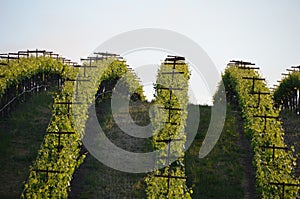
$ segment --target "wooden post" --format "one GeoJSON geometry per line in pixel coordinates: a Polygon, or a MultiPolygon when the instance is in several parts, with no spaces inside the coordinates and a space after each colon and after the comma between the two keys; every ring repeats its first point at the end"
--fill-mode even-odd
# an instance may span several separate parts
{"type": "Polygon", "coordinates": [[[73,102],[68,101],[64,102],[55,102],[55,104],[58,104],[67,105],[68,117],[70,117],[70,106],[73,104],[84,104],[81,102],[73,102]]]}
{"type": "Polygon", "coordinates": [[[63,171],[51,170],[50,171],[47,167],[47,169],[35,169],[31,170],[34,171],[38,173],[46,173],[46,183],[48,181],[49,173],[55,173],[53,174],[61,173],[65,173],[63,171]]]}
{"type": "Polygon", "coordinates": [[[261,100],[260,96],[263,95],[268,95],[271,93],[269,92],[261,92],[260,90],[257,92],[250,92],[250,94],[254,95],[258,95],[258,102],[256,106],[248,106],[254,108],[259,108],[260,104],[260,98],[261,100]]]}
{"type": "Polygon", "coordinates": [[[58,153],[62,150],[63,146],[61,144],[61,135],[68,135],[75,134],[75,132],[61,131],[57,131],[59,132],[46,132],[49,134],[54,134],[58,135],[58,145],[57,147],[58,153]]]}
{"type": "Polygon", "coordinates": [[[90,59],[86,58],[88,59],[84,58],[79,59],[82,61],[89,61],[90,65],[89,66],[83,65],[84,66],[80,65],[74,65],[74,67],[80,67],[78,68],[83,67],[84,69],[84,77],[86,77],[86,68],[97,68],[97,66],[92,66],[91,63],[92,65],[92,60],[94,59],[90,59]]]}
{"type": "Polygon", "coordinates": [[[78,94],[79,84],[78,86],[79,82],[87,82],[91,80],[85,79],[67,79],[64,81],[71,81],[76,82],[76,94],[78,94]]]}
{"type": "Polygon", "coordinates": [[[265,132],[266,129],[267,119],[277,119],[280,117],[278,116],[271,116],[264,114],[266,115],[253,115],[253,117],[262,118],[264,119],[264,128],[263,132],[265,132]]]}
{"type": "Polygon", "coordinates": [[[273,146],[260,146],[260,148],[268,149],[272,149],[272,159],[274,163],[275,157],[275,150],[288,150],[288,148],[287,147],[283,147],[275,146],[275,144],[271,145],[273,146]]]}
{"type": "Polygon", "coordinates": [[[252,93],[256,91],[254,91],[255,85],[255,81],[263,81],[266,79],[264,78],[250,77],[242,77],[242,79],[251,80],[252,80],[252,87],[251,91],[252,93]]]}
{"type": "Polygon", "coordinates": [[[289,183],[281,182],[269,182],[270,185],[282,186],[281,199],[284,199],[285,195],[285,187],[288,186],[300,187],[300,184],[289,183]]]}
{"type": "Polygon", "coordinates": [[[234,65],[238,67],[239,69],[248,70],[255,69],[259,69],[259,67],[251,67],[256,64],[253,63],[240,60],[242,61],[232,60],[231,60],[228,65],[234,65]]]}

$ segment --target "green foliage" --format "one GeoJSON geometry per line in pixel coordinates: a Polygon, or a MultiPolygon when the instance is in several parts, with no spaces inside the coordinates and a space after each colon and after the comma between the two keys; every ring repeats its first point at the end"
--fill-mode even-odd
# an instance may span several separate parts
{"type": "MultiPolygon", "coordinates": [[[[60,145],[63,146],[59,152],[58,147],[58,135],[54,134],[47,134],[39,151],[37,159],[32,166],[28,181],[25,185],[25,189],[22,196],[25,198],[67,198],[73,173],[79,166],[84,161],[85,155],[80,156],[81,139],[84,134],[85,126],[88,116],[88,109],[94,99],[95,94],[101,81],[118,78],[125,74],[128,70],[125,63],[111,59],[101,62],[94,62],[93,64],[97,66],[95,69],[87,69],[86,73],[86,77],[83,76],[83,70],[82,68],[77,71],[68,70],[68,68],[63,69],[62,76],[67,75],[63,73],[67,70],[70,80],[77,76],[80,80],[86,78],[88,80],[85,84],[77,82],[75,83],[79,85],[74,85],[74,82],[65,82],[62,91],[55,98],[55,102],[80,102],[80,105],[72,105],[69,114],[68,111],[67,105],[57,104],[54,105],[52,119],[48,127],[48,131],[53,132],[75,132],[75,134],[65,135],[61,135],[60,141],[60,145]],[[62,173],[51,173],[46,176],[46,174],[42,172],[35,172],[36,169],[58,171],[62,173]],[[94,74],[102,74],[101,78],[94,74]],[[75,89],[77,86],[78,90],[75,89]]],[[[137,81],[132,79],[135,77],[133,73],[129,73],[125,79],[125,81],[129,88],[132,88],[132,82],[137,83],[137,81]]],[[[140,90],[142,92],[141,86],[137,86],[140,90]]]]}
{"type": "MultiPolygon", "coordinates": [[[[246,161],[243,154],[247,154],[247,151],[241,149],[239,145],[241,138],[240,132],[242,123],[239,122],[239,118],[236,112],[229,106],[227,108],[226,121],[222,132],[218,141],[209,154],[203,158],[199,158],[199,151],[207,133],[211,119],[211,106],[205,106],[193,105],[189,104],[188,110],[200,108],[200,118],[198,132],[191,146],[186,153],[186,174],[188,177],[188,185],[193,186],[193,198],[218,199],[239,199],[244,197],[243,178],[246,178],[241,162],[246,161]]],[[[190,111],[188,117],[188,122],[196,116],[190,115],[190,111]]],[[[189,128],[191,124],[187,124],[187,132],[191,131],[189,128]]]]}
{"type": "MultiPolygon", "coordinates": [[[[158,72],[157,81],[155,87],[156,90],[155,99],[154,115],[152,115],[151,120],[153,131],[153,148],[159,150],[160,150],[159,157],[168,157],[168,143],[162,142],[157,142],[158,140],[177,139],[181,139],[181,141],[174,141],[170,143],[170,157],[183,157],[184,155],[183,147],[186,140],[186,136],[185,129],[187,116],[188,94],[188,82],[190,75],[187,64],[176,66],[176,72],[184,72],[184,74],[176,75],[172,81],[172,75],[168,74],[162,74],[162,72],[172,72],[172,67],[162,64],[158,72]],[[169,120],[169,110],[163,108],[163,107],[170,108],[178,108],[183,110],[170,110],[170,121],[169,120]],[[158,89],[161,88],[171,88],[182,88],[182,90],[174,90],[158,89]],[[172,124],[163,122],[170,122],[174,124],[172,124]]],[[[154,175],[168,175],[169,169],[172,176],[176,176],[185,177],[185,170],[182,158],[178,158],[171,166],[167,165],[166,158],[163,159],[157,159],[157,165],[164,165],[168,166],[161,169],[157,169],[148,176],[145,181],[147,185],[146,191],[149,198],[191,198],[192,190],[187,188],[186,183],[186,179],[174,178],[170,178],[170,185],[168,190],[168,178],[157,177],[154,175]]]]}
{"type": "Polygon", "coordinates": [[[101,78],[101,82],[105,80],[109,82],[115,80],[113,81],[118,81],[118,84],[119,88],[116,92],[124,91],[131,95],[134,93],[136,93],[140,95],[142,101],[144,101],[145,97],[143,92],[143,88],[140,84],[137,79],[137,75],[134,73],[128,70],[125,61],[113,60],[103,72],[101,78]]]}
{"type": "Polygon", "coordinates": [[[286,99],[290,97],[291,97],[297,93],[297,90],[300,90],[300,71],[294,71],[282,80],[279,86],[277,87],[276,88],[273,95],[274,95],[274,102],[278,105],[282,104],[284,101],[286,99]]]}
{"type": "Polygon", "coordinates": [[[50,88],[45,92],[40,92],[35,94],[24,103],[16,104],[15,110],[11,112],[9,116],[1,118],[0,128],[0,168],[1,172],[0,176],[0,198],[19,198],[24,188],[22,183],[28,178],[28,168],[36,158],[38,150],[44,138],[47,127],[51,118],[51,106],[53,103],[53,92],[56,88],[52,89],[50,88]]]}
{"type": "MultiPolygon", "coordinates": [[[[295,178],[293,171],[296,159],[293,156],[292,151],[279,150],[275,150],[275,157],[273,162],[272,149],[265,149],[260,146],[268,146],[273,145],[285,147],[286,146],[284,142],[284,132],[281,125],[281,122],[274,119],[267,119],[265,130],[265,122],[263,118],[252,117],[255,115],[279,116],[279,111],[273,107],[273,103],[272,96],[268,95],[261,95],[260,104],[258,108],[252,108],[258,105],[258,99],[257,95],[251,95],[252,89],[252,84],[251,80],[246,80],[241,77],[260,77],[259,73],[252,69],[250,70],[242,70],[235,66],[229,66],[223,75],[223,80],[227,93],[227,97],[231,102],[238,103],[241,110],[241,114],[243,119],[244,131],[251,139],[251,145],[254,152],[254,158],[253,163],[256,170],[256,178],[257,186],[262,198],[280,198],[281,194],[282,188],[274,185],[270,185],[269,182],[299,183],[299,180],[295,178]]],[[[298,192],[298,187],[286,186],[285,189],[285,198],[295,198],[298,192]]],[[[269,92],[269,90],[264,82],[260,81],[256,81],[254,91],[257,92],[269,92]]]]}
{"type": "Polygon", "coordinates": [[[7,66],[1,66],[0,75],[3,75],[4,77],[0,79],[0,99],[5,93],[6,89],[11,88],[9,87],[15,86],[19,83],[25,80],[30,78],[36,74],[40,73],[49,74],[60,74],[64,78],[72,78],[69,76],[73,73],[74,68],[64,64],[60,61],[55,60],[49,57],[39,57],[37,58],[33,57],[28,58],[20,58],[19,62],[17,61],[10,61],[7,66]]]}
{"type": "MultiPolygon", "coordinates": [[[[30,168],[29,180],[25,183],[22,198],[66,198],[68,194],[70,182],[75,169],[83,162],[83,156],[79,158],[80,145],[81,145],[79,134],[74,129],[74,125],[69,118],[66,105],[54,104],[52,112],[52,118],[47,130],[49,132],[75,132],[75,134],[67,135],[61,135],[60,144],[60,151],[58,148],[59,139],[57,134],[46,134],[46,135],[37,156],[36,160],[30,168]],[[49,173],[47,177],[46,172],[39,172],[34,170],[45,170],[58,171],[62,173],[49,173]]],[[[22,60],[19,67],[23,67],[23,60],[30,67],[35,65],[41,67],[35,70],[36,71],[41,72],[45,74],[50,73],[55,73],[64,78],[74,79],[77,72],[73,67],[63,64],[59,61],[43,57],[36,58],[38,59],[32,58],[22,60]],[[38,62],[34,64],[36,60],[38,62]]],[[[61,92],[54,97],[54,102],[63,102],[71,100],[74,85],[73,82],[65,82],[61,92]]],[[[35,72],[29,72],[25,74],[35,74],[35,72]]],[[[21,77],[19,81],[23,81],[21,77]]]]}

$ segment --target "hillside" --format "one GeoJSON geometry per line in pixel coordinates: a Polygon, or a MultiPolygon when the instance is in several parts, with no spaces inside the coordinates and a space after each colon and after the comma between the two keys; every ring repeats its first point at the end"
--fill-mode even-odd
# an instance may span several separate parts
{"type": "MultiPolygon", "coordinates": [[[[200,106],[201,119],[196,137],[185,158],[186,171],[189,187],[193,187],[193,198],[256,198],[255,190],[254,173],[251,162],[252,160],[249,142],[243,133],[241,119],[237,112],[228,107],[227,118],[223,132],[219,141],[211,153],[203,159],[198,158],[199,149],[205,136],[210,120],[210,113],[211,107],[207,106],[200,106]]],[[[145,174],[132,174],[126,173],[109,168],[98,161],[93,156],[88,156],[84,163],[76,173],[71,185],[72,189],[69,198],[145,198],[145,186],[144,182],[145,174]]],[[[109,111],[103,111],[98,105],[98,116],[102,125],[106,127],[106,134],[115,144],[128,150],[141,152],[148,151],[151,147],[148,139],[148,144],[138,139],[134,139],[129,136],[124,135],[114,122],[108,113],[109,111]]],[[[145,120],[140,123],[145,125],[149,122],[146,115],[148,110],[146,104],[140,109],[141,105],[136,104],[130,107],[135,110],[135,114],[139,114],[145,120]]],[[[200,108],[195,105],[189,105],[189,109],[200,108]]],[[[107,107],[104,102],[101,107],[107,107]]]]}
{"type": "Polygon", "coordinates": [[[0,178],[0,198],[19,198],[23,189],[23,183],[27,180],[29,173],[29,167],[36,158],[38,150],[44,138],[47,127],[51,118],[51,107],[53,103],[52,91],[47,92],[42,92],[35,95],[30,98],[25,102],[17,106],[15,111],[9,116],[1,117],[0,130],[0,171],[1,169],[0,178]]]}

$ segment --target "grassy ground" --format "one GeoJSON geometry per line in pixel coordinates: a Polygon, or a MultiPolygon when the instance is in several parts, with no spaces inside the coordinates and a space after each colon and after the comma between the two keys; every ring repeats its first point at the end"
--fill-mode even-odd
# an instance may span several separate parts
{"type": "Polygon", "coordinates": [[[200,108],[200,122],[198,132],[192,145],[186,153],[186,172],[188,179],[188,184],[193,187],[193,198],[218,198],[222,199],[244,198],[244,190],[242,183],[244,174],[242,165],[240,164],[240,160],[244,152],[239,149],[238,140],[239,142],[239,133],[243,133],[240,130],[240,124],[237,120],[234,113],[229,109],[227,112],[226,122],[222,133],[219,140],[213,149],[205,158],[201,159],[198,158],[199,154],[199,150],[208,128],[210,120],[210,113],[211,107],[205,106],[200,108]]]}
{"type": "MultiPolygon", "coordinates": [[[[135,174],[118,171],[108,167],[103,164],[90,155],[88,155],[84,163],[75,173],[75,175],[71,184],[71,190],[69,198],[79,199],[106,198],[146,198],[145,191],[146,187],[144,181],[145,174],[135,174]]],[[[122,132],[114,121],[110,111],[110,101],[106,101],[96,106],[97,114],[100,124],[102,128],[109,140],[122,149],[134,152],[144,152],[151,151],[151,139],[140,139],[132,137],[122,132]]],[[[149,104],[144,103],[140,104],[136,103],[137,104],[131,104],[130,113],[133,118],[140,118],[137,120],[133,120],[138,124],[144,126],[149,124],[148,110],[149,104]]],[[[118,121],[126,123],[126,119],[123,118],[122,109],[117,115],[118,121]]]]}
{"type": "MultiPolygon", "coordinates": [[[[224,129],[219,141],[215,147],[209,155],[203,159],[198,159],[199,150],[208,128],[210,120],[210,115],[211,107],[207,106],[200,106],[200,123],[197,135],[191,147],[187,152],[185,161],[189,187],[193,187],[193,198],[252,198],[255,193],[254,182],[254,176],[249,177],[246,170],[251,170],[250,175],[254,175],[252,170],[249,141],[241,138],[243,134],[241,127],[241,122],[237,113],[229,109],[224,129]],[[253,192],[250,196],[245,192],[253,192]],[[242,142],[248,142],[245,147],[240,145],[246,145],[242,142]]],[[[72,190],[69,198],[145,198],[146,196],[144,191],[145,187],[144,180],[145,174],[130,174],[117,171],[107,167],[90,156],[88,156],[85,162],[77,172],[71,186],[72,190]]],[[[111,123],[111,119],[107,119],[101,120],[101,116],[106,115],[106,117],[110,117],[104,109],[98,108],[99,119],[102,127],[107,127],[106,133],[110,140],[120,147],[125,148],[132,151],[139,143],[133,140],[134,145],[129,145],[120,144],[120,137],[127,142],[131,140],[125,137],[115,125],[111,123]]],[[[149,146],[145,143],[143,149],[149,150],[149,146]]],[[[198,106],[190,105],[189,108],[198,108],[198,106]]],[[[144,111],[136,111],[138,115],[144,111]]],[[[110,106],[108,103],[102,107],[110,106]]],[[[139,119],[145,117],[140,115],[139,119]]],[[[137,108],[134,110],[142,110],[137,108]]]]}
{"type": "Polygon", "coordinates": [[[38,149],[39,149],[42,142],[49,122],[51,117],[51,109],[50,107],[53,102],[52,96],[50,92],[42,92],[27,100],[24,104],[19,104],[15,111],[9,117],[1,118],[0,127],[0,198],[19,198],[23,188],[23,183],[26,179],[29,172],[29,167],[36,157],[38,149]]]}
{"type": "MultiPolygon", "coordinates": [[[[185,161],[188,180],[188,185],[193,188],[194,193],[192,198],[255,198],[247,196],[246,192],[253,189],[254,183],[247,174],[247,170],[251,169],[251,157],[249,157],[249,151],[243,147],[247,141],[242,136],[241,122],[238,117],[238,114],[230,109],[228,111],[225,127],[217,144],[210,154],[206,157],[202,159],[198,158],[199,150],[210,122],[210,113],[211,107],[205,106],[200,106],[200,123],[197,135],[191,147],[187,152],[185,161]]],[[[51,94],[47,93],[40,93],[39,95],[20,105],[6,121],[1,121],[0,138],[0,167],[1,171],[0,186],[0,198],[18,198],[22,190],[23,181],[25,181],[28,174],[28,169],[32,161],[34,161],[50,120],[51,112],[50,106],[52,102],[51,94]]],[[[88,156],[82,166],[77,170],[71,185],[72,191],[69,198],[146,198],[144,178],[147,174],[133,174],[117,171],[104,165],[91,156],[88,156]]],[[[107,108],[110,104],[107,101],[97,108],[98,115],[100,123],[110,140],[120,147],[130,151],[145,152],[151,150],[151,140],[147,139],[135,139],[121,132],[114,122],[107,108]]],[[[133,118],[139,118],[135,121],[140,125],[146,125],[150,122],[147,114],[149,104],[132,104],[130,111],[133,118]]],[[[198,106],[191,105],[189,108],[198,108],[198,106]]],[[[118,117],[122,118],[122,113],[118,117]]]]}

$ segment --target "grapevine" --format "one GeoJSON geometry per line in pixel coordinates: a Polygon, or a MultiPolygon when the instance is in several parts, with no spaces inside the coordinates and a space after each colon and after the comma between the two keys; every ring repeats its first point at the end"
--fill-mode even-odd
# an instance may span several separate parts
{"type": "Polygon", "coordinates": [[[251,140],[251,145],[254,152],[254,158],[253,162],[256,172],[256,182],[258,190],[261,194],[261,198],[279,198],[284,194],[284,198],[295,198],[298,192],[298,186],[286,186],[283,194],[282,189],[274,184],[284,182],[282,183],[299,184],[299,180],[294,175],[293,168],[296,160],[293,156],[292,150],[274,150],[274,157],[272,151],[263,146],[278,146],[285,148],[286,146],[284,142],[284,132],[281,125],[281,122],[274,119],[268,119],[266,122],[263,118],[255,117],[259,115],[268,116],[276,118],[279,114],[279,110],[274,108],[273,105],[272,96],[268,95],[261,96],[258,107],[258,97],[250,94],[257,92],[269,92],[269,90],[263,81],[256,81],[254,91],[250,83],[242,77],[251,77],[260,78],[259,73],[253,69],[242,69],[236,65],[232,65],[227,67],[223,75],[223,80],[226,90],[228,99],[240,107],[241,113],[243,119],[244,131],[251,140]]]}
{"type": "Polygon", "coordinates": [[[183,62],[173,67],[172,67],[164,62],[161,66],[158,72],[156,86],[155,102],[154,115],[152,115],[151,120],[153,128],[153,148],[161,151],[158,156],[156,163],[158,165],[163,165],[167,166],[161,169],[157,169],[146,178],[147,189],[146,190],[148,198],[191,198],[192,190],[186,186],[186,179],[184,165],[184,144],[186,140],[185,128],[187,115],[188,95],[188,81],[190,77],[190,73],[188,69],[188,65],[183,62]],[[174,70],[178,75],[174,78],[174,70]],[[175,160],[172,164],[170,160],[175,160]]]}

